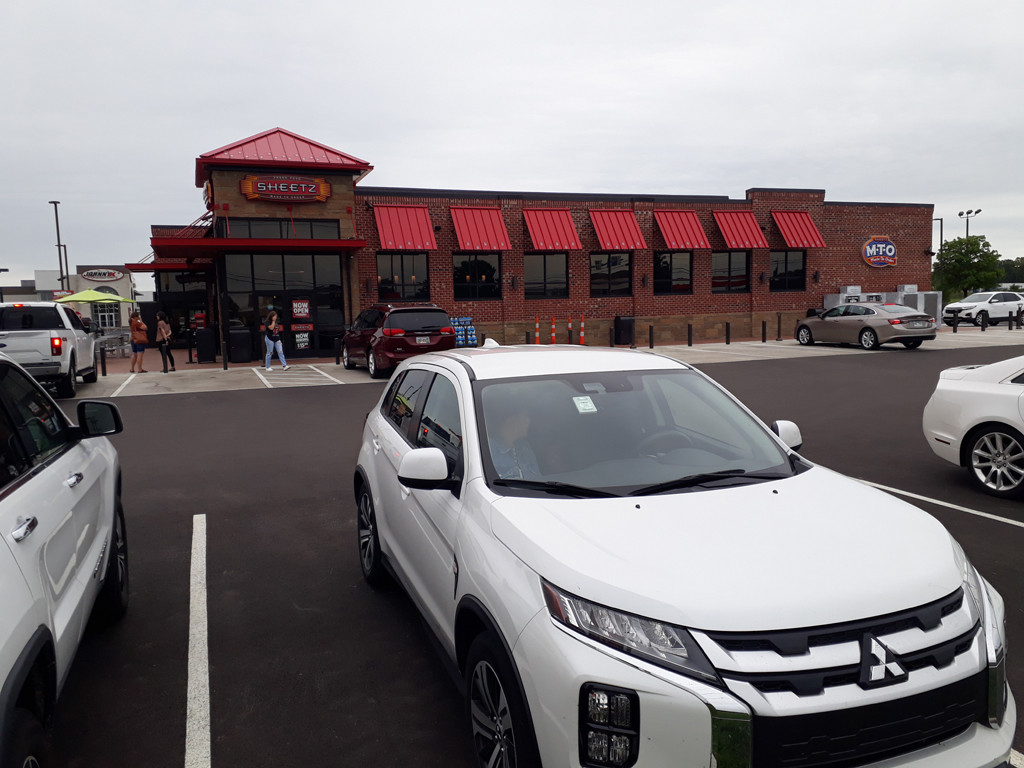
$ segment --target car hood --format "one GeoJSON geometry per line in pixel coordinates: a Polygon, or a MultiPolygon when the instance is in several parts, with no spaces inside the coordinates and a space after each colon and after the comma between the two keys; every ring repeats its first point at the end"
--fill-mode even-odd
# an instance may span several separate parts
{"type": "Polygon", "coordinates": [[[585,499],[501,497],[493,503],[492,526],[495,535],[531,569],[563,590],[613,608],[698,629],[726,631],[760,631],[837,623],[898,611],[943,597],[961,586],[962,570],[952,538],[934,518],[895,497],[817,466],[795,477],[743,486],[643,497],[585,499]]]}
{"type": "Polygon", "coordinates": [[[944,310],[968,309],[972,309],[981,305],[981,302],[954,302],[956,303],[951,303],[944,306],[944,310]]]}

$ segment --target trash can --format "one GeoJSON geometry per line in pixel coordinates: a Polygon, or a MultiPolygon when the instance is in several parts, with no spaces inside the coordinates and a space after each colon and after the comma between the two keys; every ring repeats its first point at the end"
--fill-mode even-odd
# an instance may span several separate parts
{"type": "Polygon", "coordinates": [[[196,354],[198,363],[212,363],[216,362],[216,338],[215,331],[210,328],[200,328],[195,331],[196,354]]]}
{"type": "Polygon", "coordinates": [[[233,329],[229,331],[229,359],[231,363],[248,363],[252,361],[252,335],[250,329],[233,329]]]}
{"type": "Polygon", "coordinates": [[[614,337],[616,345],[628,345],[632,346],[635,342],[635,318],[631,316],[616,316],[614,319],[614,337]]]}

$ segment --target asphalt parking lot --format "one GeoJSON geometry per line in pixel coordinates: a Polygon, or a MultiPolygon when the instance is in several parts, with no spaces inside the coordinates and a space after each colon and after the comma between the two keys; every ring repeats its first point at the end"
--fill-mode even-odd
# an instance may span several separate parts
{"type": "MultiPolygon", "coordinates": [[[[371,382],[365,370],[345,371],[331,361],[304,362],[270,375],[244,367],[134,376],[111,371],[95,385],[82,386],[79,397],[114,397],[124,416],[125,432],[114,439],[121,455],[132,573],[132,607],[121,626],[88,632],[65,689],[56,726],[58,764],[77,768],[133,766],[321,766],[471,765],[460,697],[433,649],[414,609],[398,589],[373,591],[362,582],[357,561],[351,477],[364,414],[378,398],[384,382],[371,382]],[[205,634],[196,636],[195,562],[202,561],[205,634]]],[[[896,347],[867,353],[853,348],[752,343],[657,349],[689,360],[733,391],[764,419],[791,418],[802,428],[806,458],[892,490],[933,513],[954,533],[977,566],[1006,598],[1010,643],[1010,679],[1019,699],[1024,696],[1024,653],[1014,653],[1024,633],[1024,611],[1018,597],[1024,584],[1024,506],[975,493],[963,473],[932,456],[920,433],[920,414],[940,370],[953,365],[988,362],[1024,354],[1024,332],[960,330],[912,352],[896,347]]],[[[1024,731],[1018,723],[1017,750],[1024,746],[1024,731]]]]}

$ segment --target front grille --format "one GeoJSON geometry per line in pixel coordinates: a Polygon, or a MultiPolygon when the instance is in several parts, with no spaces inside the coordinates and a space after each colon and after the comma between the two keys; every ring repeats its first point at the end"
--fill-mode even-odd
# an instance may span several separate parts
{"type": "Polygon", "coordinates": [[[754,764],[760,768],[851,768],[916,750],[953,737],[963,732],[973,723],[987,723],[987,673],[983,672],[951,685],[914,696],[857,708],[785,717],[755,717],[753,726],[754,764]]]}

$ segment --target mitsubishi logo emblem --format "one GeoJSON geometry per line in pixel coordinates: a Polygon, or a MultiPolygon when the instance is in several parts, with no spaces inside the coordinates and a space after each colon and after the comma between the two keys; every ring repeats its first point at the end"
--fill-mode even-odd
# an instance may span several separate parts
{"type": "Polygon", "coordinates": [[[908,674],[893,652],[873,635],[864,634],[861,644],[860,685],[865,688],[881,686],[892,684],[905,680],[908,674]]]}

